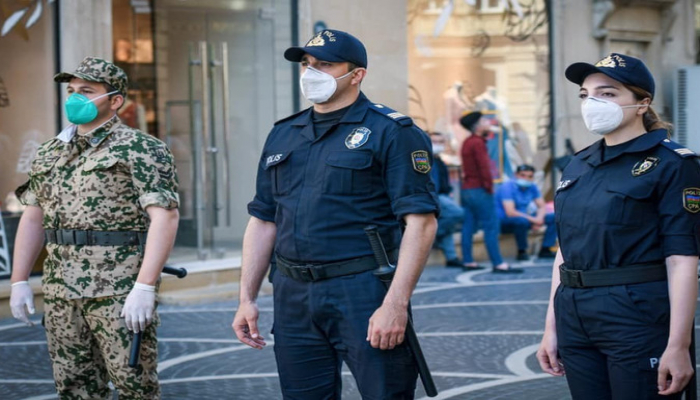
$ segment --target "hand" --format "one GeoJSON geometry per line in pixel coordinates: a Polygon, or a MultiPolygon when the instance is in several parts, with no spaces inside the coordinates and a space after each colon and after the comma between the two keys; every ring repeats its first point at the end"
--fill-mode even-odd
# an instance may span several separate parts
{"type": "Polygon", "coordinates": [[[11,290],[10,305],[13,317],[27,324],[28,326],[32,326],[33,324],[29,319],[26,312],[27,309],[32,316],[35,312],[33,297],[34,297],[33,292],[27,281],[19,281],[21,282],[16,282],[11,285],[11,290]]]}
{"type": "Polygon", "coordinates": [[[403,342],[408,319],[408,314],[407,307],[390,303],[384,303],[374,312],[369,321],[367,340],[373,348],[379,348],[382,350],[392,349],[403,342]]]}
{"type": "Polygon", "coordinates": [[[259,314],[258,308],[256,302],[242,302],[239,306],[232,323],[232,327],[239,341],[255,349],[262,349],[266,344],[264,339],[260,334],[257,325],[259,314]]]}
{"type": "Polygon", "coordinates": [[[142,331],[152,322],[155,306],[155,286],[143,284],[136,282],[132,290],[126,298],[121,315],[125,320],[127,328],[135,333],[142,331]]]}
{"type": "Polygon", "coordinates": [[[537,227],[544,225],[544,216],[540,216],[542,217],[533,217],[531,220],[532,224],[533,224],[537,227]]]}
{"type": "Polygon", "coordinates": [[[563,376],[565,373],[564,367],[558,356],[557,343],[557,336],[555,331],[549,331],[545,330],[540,346],[536,354],[536,357],[542,370],[547,373],[554,376],[563,376]]]}
{"type": "Polygon", "coordinates": [[[681,349],[672,349],[667,347],[663,354],[659,363],[657,382],[660,395],[668,395],[677,393],[683,390],[693,376],[694,372],[691,363],[689,348],[681,349]]]}

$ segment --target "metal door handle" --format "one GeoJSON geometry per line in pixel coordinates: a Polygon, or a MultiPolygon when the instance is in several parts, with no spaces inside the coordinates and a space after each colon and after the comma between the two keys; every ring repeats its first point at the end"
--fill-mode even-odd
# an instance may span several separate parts
{"type": "Polygon", "coordinates": [[[222,82],[223,88],[222,92],[223,120],[223,139],[222,143],[223,149],[223,166],[222,177],[225,190],[225,194],[226,226],[231,226],[231,203],[230,199],[231,193],[231,185],[229,177],[230,155],[229,143],[230,127],[230,103],[229,80],[229,69],[228,46],[228,42],[221,42],[221,64],[222,82]]]}

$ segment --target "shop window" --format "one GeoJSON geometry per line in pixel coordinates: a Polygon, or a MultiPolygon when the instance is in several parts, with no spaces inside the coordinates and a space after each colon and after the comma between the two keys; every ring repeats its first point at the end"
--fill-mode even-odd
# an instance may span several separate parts
{"type": "Polygon", "coordinates": [[[156,116],[156,82],[154,56],[154,36],[152,2],[148,0],[112,0],[113,26],[113,40],[114,62],[127,73],[129,80],[129,90],[126,103],[119,111],[119,116],[126,125],[154,135],[158,134],[158,122],[156,116]]]}

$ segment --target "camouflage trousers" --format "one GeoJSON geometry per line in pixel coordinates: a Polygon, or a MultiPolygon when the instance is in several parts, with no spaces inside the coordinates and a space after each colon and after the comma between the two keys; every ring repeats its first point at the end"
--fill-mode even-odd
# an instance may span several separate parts
{"type": "Polygon", "coordinates": [[[157,360],[156,317],[153,324],[149,325],[143,334],[138,368],[129,368],[128,361],[130,353],[131,335],[120,316],[126,295],[68,300],[57,298],[45,298],[45,325],[47,336],[48,348],[53,365],[54,380],[60,399],[108,399],[112,397],[108,384],[110,380],[118,390],[120,400],[131,399],[160,399],[160,390],[157,374],[157,360]]]}

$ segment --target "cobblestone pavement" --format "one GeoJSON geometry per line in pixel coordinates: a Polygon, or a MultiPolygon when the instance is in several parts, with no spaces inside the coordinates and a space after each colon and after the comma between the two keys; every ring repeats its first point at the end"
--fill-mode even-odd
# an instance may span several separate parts
{"type": "MultiPolygon", "coordinates": [[[[532,261],[520,263],[526,273],[515,275],[492,274],[489,270],[463,272],[460,268],[427,267],[413,298],[414,322],[428,362],[440,393],[436,399],[505,399],[552,400],[570,399],[564,379],[551,377],[540,372],[534,355],[541,336],[549,289],[551,262],[532,261]]],[[[232,301],[193,306],[165,306],[160,309],[162,325],[159,331],[159,369],[164,399],[280,399],[280,395],[272,346],[259,351],[244,346],[235,339],[230,327],[236,304],[232,301]]],[[[43,331],[40,326],[26,327],[10,319],[0,320],[0,399],[54,399],[51,369],[43,331]]],[[[270,296],[260,297],[261,330],[269,333],[272,317],[272,300],[270,296]]],[[[361,399],[352,378],[347,370],[344,374],[343,399],[361,399]]],[[[419,382],[417,399],[427,399],[419,382]]]]}

